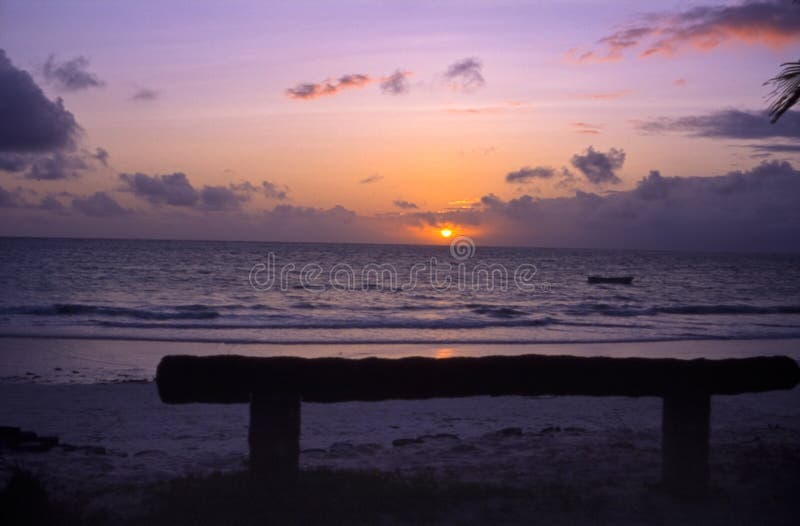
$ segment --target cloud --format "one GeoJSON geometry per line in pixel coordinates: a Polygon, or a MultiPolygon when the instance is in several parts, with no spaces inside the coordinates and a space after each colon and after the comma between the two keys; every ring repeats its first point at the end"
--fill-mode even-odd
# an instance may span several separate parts
{"type": "Polygon", "coordinates": [[[178,172],[170,174],[150,176],[142,173],[129,174],[125,173],[119,174],[118,178],[126,184],[126,190],[131,192],[135,195],[157,205],[164,204],[179,206],[193,207],[197,204],[200,198],[197,190],[193,187],[184,173],[178,172]]]}
{"type": "Polygon", "coordinates": [[[90,217],[103,218],[107,218],[121,216],[129,213],[129,211],[122,207],[112,198],[104,192],[97,192],[92,195],[85,197],[78,197],[72,200],[71,204],[72,208],[90,217]]]}
{"type": "Polygon", "coordinates": [[[172,174],[158,175],[149,175],[141,173],[130,174],[124,173],[119,174],[119,178],[125,185],[123,190],[132,193],[137,197],[144,199],[155,205],[165,205],[201,209],[211,211],[238,210],[243,202],[248,201],[253,193],[257,191],[257,187],[248,182],[223,186],[211,186],[207,185],[200,189],[196,189],[191,183],[185,173],[177,172],[172,174]]]}
{"type": "Polygon", "coordinates": [[[28,167],[30,163],[30,159],[29,156],[19,154],[9,153],[7,154],[0,154],[0,171],[11,172],[18,172],[22,171],[28,167]]]}
{"type": "Polygon", "coordinates": [[[482,209],[438,215],[435,220],[463,224],[464,220],[477,221],[491,243],[515,245],[603,248],[677,249],[681,250],[800,251],[800,172],[787,162],[768,162],[748,170],[708,177],[667,177],[653,170],[632,190],[611,193],[603,196],[579,191],[570,197],[541,199],[525,196],[505,201],[492,194],[482,197],[482,209]]]}
{"type": "Polygon", "coordinates": [[[16,208],[24,206],[24,201],[21,195],[21,191],[19,188],[14,191],[9,191],[0,186],[0,208],[16,208]]]}
{"type": "Polygon", "coordinates": [[[2,101],[2,119],[0,119],[0,152],[44,152],[73,147],[81,130],[73,115],[64,108],[63,101],[59,98],[54,101],[49,100],[27,72],[15,67],[6,55],[4,51],[0,49],[0,101],[2,101]]]}
{"type": "Polygon", "coordinates": [[[12,191],[0,187],[0,208],[24,209],[37,210],[60,211],[65,209],[61,202],[57,200],[53,194],[48,194],[43,198],[37,202],[33,202],[28,199],[38,198],[39,193],[34,190],[18,187],[12,191]]]}
{"type": "Polygon", "coordinates": [[[544,166],[538,166],[534,168],[525,166],[516,171],[509,172],[505,177],[506,182],[511,183],[522,183],[529,182],[535,179],[547,179],[551,178],[555,175],[555,171],[553,168],[544,166]]]}
{"type": "Polygon", "coordinates": [[[643,15],[627,27],[606,36],[597,41],[597,48],[590,50],[571,49],[567,56],[575,62],[607,62],[623,60],[625,51],[637,48],[641,58],[659,55],[672,55],[683,50],[709,51],[725,44],[738,43],[749,45],[762,45],[774,49],[781,49],[800,39],[800,9],[789,0],[752,0],[736,4],[696,6],[676,13],[659,13],[643,15]]]}
{"type": "Polygon", "coordinates": [[[375,80],[364,74],[348,74],[342,76],[337,79],[327,79],[320,83],[302,83],[286,90],[286,94],[289,98],[303,100],[310,100],[325,96],[332,96],[337,94],[344,90],[354,88],[362,88],[375,80]]]}
{"type": "Polygon", "coordinates": [[[376,174],[367,177],[359,181],[360,184],[371,184],[380,181],[384,179],[384,176],[376,174]]]}
{"type": "Polygon", "coordinates": [[[46,195],[36,207],[37,208],[42,210],[55,211],[61,211],[65,208],[63,204],[57,199],[51,195],[46,195]]]}
{"type": "Polygon", "coordinates": [[[110,154],[103,148],[97,147],[94,154],[90,154],[90,156],[100,162],[104,167],[108,167],[108,161],[110,154]]]}
{"type": "Polygon", "coordinates": [[[601,126],[587,123],[583,122],[574,122],[569,124],[573,129],[574,133],[583,134],[596,135],[601,133],[601,126]]]}
{"type": "Polygon", "coordinates": [[[450,65],[444,74],[445,79],[449,81],[451,87],[456,90],[460,91],[471,92],[480,88],[486,83],[482,73],[482,62],[477,58],[473,57],[469,57],[456,62],[450,65]]]}
{"type": "Polygon", "coordinates": [[[431,237],[433,227],[456,225],[482,245],[507,246],[535,246],[720,251],[800,251],[800,172],[787,162],[767,162],[754,167],[717,176],[689,177],[669,177],[655,170],[639,180],[634,189],[600,195],[578,190],[568,197],[541,198],[525,195],[509,200],[491,192],[478,199],[465,199],[441,211],[402,209],[395,214],[362,215],[340,206],[324,209],[281,204],[262,212],[205,214],[160,214],[149,209],[125,210],[106,194],[75,197],[70,210],[61,210],[57,221],[44,208],[57,206],[22,189],[0,191],[5,221],[0,222],[0,233],[7,235],[98,235],[138,237],[348,242],[417,242],[431,237]],[[79,217],[85,215],[96,217],[124,217],[118,221],[95,221],[90,231],[79,217]],[[38,231],[32,221],[14,221],[17,216],[39,214],[38,231]]]}
{"type": "Polygon", "coordinates": [[[203,209],[214,211],[233,210],[238,210],[243,202],[249,200],[250,194],[247,189],[242,189],[231,186],[227,187],[223,186],[207,186],[203,187],[199,194],[203,209]]]}
{"type": "Polygon", "coordinates": [[[687,80],[684,78],[679,78],[673,81],[673,85],[677,86],[678,87],[683,87],[687,84],[687,80]]]}
{"type": "Polygon", "coordinates": [[[408,71],[397,70],[390,76],[382,78],[380,84],[381,89],[385,94],[398,95],[408,93],[410,90],[410,86],[407,79],[412,73],[408,71]]]}
{"type": "Polygon", "coordinates": [[[620,180],[615,173],[618,170],[623,166],[626,156],[625,152],[620,149],[612,148],[606,153],[601,152],[594,150],[593,146],[589,146],[583,154],[575,154],[571,159],[572,166],[582,173],[590,183],[597,185],[607,183],[618,184],[620,180]]]}
{"type": "Polygon", "coordinates": [[[51,54],[44,65],[42,72],[45,79],[50,83],[60,89],[66,91],[77,91],[90,88],[103,86],[104,84],[97,76],[87,70],[90,62],[83,56],[79,56],[73,59],[58,63],[54,54],[51,54]]]}
{"type": "Polygon", "coordinates": [[[773,153],[800,153],[800,144],[749,144],[745,146],[759,152],[770,154],[773,153]]]}
{"type": "Polygon", "coordinates": [[[288,195],[288,189],[286,186],[280,187],[277,185],[266,180],[262,181],[262,187],[264,194],[267,198],[279,200],[283,200],[287,199],[288,195]]]}
{"type": "Polygon", "coordinates": [[[81,155],[58,152],[48,156],[40,157],[33,161],[28,172],[25,175],[26,178],[36,180],[59,180],[79,177],[81,172],[89,169],[89,166],[81,155]]]}
{"type": "Polygon", "coordinates": [[[414,209],[418,209],[418,207],[415,203],[404,200],[396,200],[392,202],[395,206],[401,209],[407,210],[414,209]]]}
{"type": "Polygon", "coordinates": [[[155,90],[147,88],[139,88],[130,98],[129,100],[137,102],[141,102],[152,101],[159,97],[159,92],[155,90]]]}
{"type": "Polygon", "coordinates": [[[796,138],[800,138],[800,111],[791,111],[786,113],[780,121],[774,124],[770,123],[766,112],[729,109],[702,115],[697,115],[674,118],[662,118],[637,122],[636,126],[638,130],[647,133],[655,133],[678,132],[700,137],[739,139],[796,138]]]}

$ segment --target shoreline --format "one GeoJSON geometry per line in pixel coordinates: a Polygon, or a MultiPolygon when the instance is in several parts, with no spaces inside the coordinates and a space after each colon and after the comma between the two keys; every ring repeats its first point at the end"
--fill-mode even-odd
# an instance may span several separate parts
{"type": "Polygon", "coordinates": [[[412,356],[444,358],[460,356],[471,357],[498,354],[516,355],[527,354],[694,359],[699,358],[718,359],[773,355],[784,355],[800,361],[800,339],[740,340],[703,340],[570,343],[479,343],[457,344],[383,343],[291,344],[243,344],[194,342],[53,338],[0,338],[0,383],[96,383],[152,380],[160,359],[167,354],[187,354],[203,356],[222,354],[240,354],[248,356],[277,356],[365,358],[370,357],[398,358],[412,356]]]}

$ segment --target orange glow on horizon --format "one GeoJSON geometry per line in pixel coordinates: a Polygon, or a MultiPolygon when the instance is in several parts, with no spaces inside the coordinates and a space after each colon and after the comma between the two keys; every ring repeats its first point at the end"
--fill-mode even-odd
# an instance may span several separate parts
{"type": "Polygon", "coordinates": [[[446,359],[455,356],[456,350],[452,348],[442,348],[435,351],[434,356],[437,359],[446,359]]]}

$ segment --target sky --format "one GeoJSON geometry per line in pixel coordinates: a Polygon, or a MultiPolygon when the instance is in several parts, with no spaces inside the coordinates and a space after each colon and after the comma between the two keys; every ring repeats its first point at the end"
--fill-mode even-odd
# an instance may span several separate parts
{"type": "Polygon", "coordinates": [[[497,1],[181,2],[167,1],[49,2],[0,0],[0,235],[221,239],[289,241],[444,243],[443,228],[488,245],[725,250],[800,251],[800,113],[794,109],[773,125],[764,114],[770,89],[764,82],[778,73],[780,63],[800,58],[800,6],[790,0],[641,2],[557,1],[497,1]]]}

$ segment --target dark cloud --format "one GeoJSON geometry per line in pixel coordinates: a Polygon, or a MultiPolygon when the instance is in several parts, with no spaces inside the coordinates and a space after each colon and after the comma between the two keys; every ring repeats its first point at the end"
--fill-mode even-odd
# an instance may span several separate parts
{"type": "Polygon", "coordinates": [[[4,51],[0,49],[0,152],[44,152],[73,147],[81,130],[72,114],[65,109],[61,99],[49,100],[33,80],[29,73],[15,67],[6,55],[4,51]]]}
{"type": "Polygon", "coordinates": [[[71,205],[73,209],[91,217],[105,218],[120,216],[130,213],[129,211],[122,207],[112,198],[104,192],[97,192],[92,195],[85,197],[78,197],[72,200],[71,205]]]}
{"type": "Polygon", "coordinates": [[[52,53],[44,65],[42,72],[45,79],[58,88],[65,91],[76,91],[95,87],[99,87],[104,84],[97,76],[87,70],[90,62],[83,55],[63,62],[58,62],[52,53]]]}
{"type": "Polygon", "coordinates": [[[583,154],[575,154],[571,159],[572,166],[582,173],[590,183],[597,185],[607,183],[618,184],[620,181],[615,172],[623,166],[626,156],[625,152],[620,149],[612,148],[606,153],[594,150],[591,145],[583,154]]]}
{"type": "Polygon", "coordinates": [[[479,89],[486,83],[482,73],[482,64],[480,60],[474,57],[469,57],[451,64],[443,76],[450,82],[451,87],[458,90],[470,92],[479,89]]]}
{"type": "Polygon", "coordinates": [[[143,102],[150,101],[157,99],[159,95],[158,91],[146,88],[139,88],[130,98],[131,101],[143,102]]]}
{"type": "Polygon", "coordinates": [[[250,198],[249,192],[237,191],[235,188],[222,186],[204,186],[200,193],[201,202],[204,209],[213,211],[236,210],[240,208],[241,204],[250,198]]]}
{"type": "Polygon", "coordinates": [[[25,170],[30,164],[30,156],[10,153],[12,154],[0,154],[0,171],[11,172],[19,172],[25,170]]]}
{"type": "Polygon", "coordinates": [[[20,187],[13,190],[7,190],[0,186],[0,208],[35,209],[53,211],[61,211],[64,207],[60,201],[52,194],[48,194],[43,198],[37,202],[38,196],[38,192],[20,187]]]}
{"type": "Polygon", "coordinates": [[[524,183],[536,179],[547,179],[551,178],[555,175],[555,171],[552,167],[540,166],[532,168],[525,166],[516,171],[509,172],[505,177],[506,182],[513,183],[524,183]]]}
{"type": "Polygon", "coordinates": [[[258,192],[259,188],[248,181],[246,181],[239,183],[233,183],[229,184],[228,188],[243,195],[250,196],[255,193],[258,192]]]}
{"type": "Polygon", "coordinates": [[[393,203],[398,208],[407,210],[412,209],[418,209],[418,207],[415,203],[404,200],[397,200],[393,201],[393,203]]]}
{"type": "Polygon", "coordinates": [[[212,211],[231,210],[239,209],[241,204],[250,199],[251,195],[259,189],[248,182],[223,186],[205,186],[199,190],[195,188],[184,173],[177,172],[172,174],[158,175],[149,175],[141,173],[129,174],[123,173],[119,175],[119,179],[125,184],[124,191],[132,192],[136,196],[156,205],[168,205],[194,208],[212,211]]]}
{"type": "Polygon", "coordinates": [[[97,148],[94,153],[84,150],[74,153],[69,150],[62,150],[49,154],[0,154],[0,171],[13,172],[25,172],[24,177],[35,180],[60,180],[80,177],[83,172],[93,168],[91,162],[95,161],[107,167],[109,153],[102,148],[97,148]]]}
{"type": "Polygon", "coordinates": [[[657,133],[676,132],[685,133],[695,136],[717,138],[742,139],[793,138],[800,138],[800,111],[791,111],[786,113],[780,121],[774,124],[770,123],[766,112],[729,109],[703,115],[687,116],[672,118],[661,118],[653,120],[638,122],[636,127],[641,131],[647,133],[657,133]]]}
{"type": "Polygon", "coordinates": [[[379,225],[372,226],[374,220],[357,214],[353,211],[339,205],[327,209],[279,204],[272,209],[264,211],[258,218],[259,227],[270,234],[270,238],[279,241],[296,241],[300,239],[310,241],[329,242],[362,241],[385,238],[387,231],[381,229],[379,225]]]}
{"type": "Polygon", "coordinates": [[[79,177],[82,171],[89,170],[89,166],[81,155],[58,152],[48,156],[41,156],[34,160],[25,176],[27,179],[42,180],[59,180],[79,177]]]}
{"type": "Polygon", "coordinates": [[[556,184],[556,188],[569,189],[573,189],[579,184],[578,177],[572,171],[565,167],[562,167],[561,171],[561,175],[559,180],[556,184]]]}
{"type": "Polygon", "coordinates": [[[655,170],[638,182],[636,189],[603,195],[578,191],[571,197],[536,199],[526,195],[506,202],[491,193],[482,199],[483,210],[437,216],[437,220],[458,223],[462,218],[477,219],[495,243],[537,246],[677,249],[693,250],[800,251],[800,172],[787,162],[768,162],[744,171],[737,171],[714,177],[665,177],[655,170]]]}
{"type": "Polygon", "coordinates": [[[412,73],[408,71],[404,71],[398,70],[390,76],[381,79],[380,87],[383,92],[392,95],[398,95],[408,93],[410,89],[408,78],[412,73]]]}
{"type": "Polygon", "coordinates": [[[375,174],[367,177],[359,181],[360,184],[369,184],[377,182],[382,180],[385,178],[381,175],[375,174]]]}
{"type": "Polygon", "coordinates": [[[797,41],[800,34],[800,9],[789,0],[752,0],[728,5],[697,6],[675,13],[662,13],[643,15],[635,23],[602,38],[597,43],[599,49],[585,50],[570,49],[570,56],[580,62],[603,62],[621,60],[626,50],[638,48],[640,57],[659,55],[670,55],[687,48],[703,51],[707,51],[729,42],[764,45],[777,50],[797,41]]]}
{"type": "Polygon", "coordinates": [[[267,198],[281,200],[285,200],[288,196],[288,188],[279,186],[266,180],[262,181],[262,187],[263,191],[267,198]]]}
{"type": "Polygon", "coordinates": [[[7,190],[0,186],[0,208],[16,208],[24,206],[24,201],[21,195],[20,189],[13,191],[7,190]]]}
{"type": "Polygon", "coordinates": [[[192,207],[198,203],[200,197],[197,191],[191,184],[184,173],[178,172],[170,174],[150,176],[142,173],[129,174],[125,173],[119,174],[119,178],[126,184],[126,190],[132,192],[137,196],[145,199],[153,204],[163,204],[192,207]]]}
{"type": "Polygon", "coordinates": [[[677,178],[664,178],[658,170],[651,170],[648,176],[639,181],[634,191],[637,196],[645,200],[656,200],[665,198],[669,193],[671,188],[680,183],[677,178]]]}
{"type": "Polygon", "coordinates": [[[357,88],[363,87],[375,80],[365,74],[348,74],[342,76],[337,79],[328,79],[320,83],[302,83],[286,90],[286,95],[290,98],[304,100],[310,100],[325,96],[333,96],[346,89],[357,88]]]}
{"type": "Polygon", "coordinates": [[[755,150],[755,151],[767,154],[778,153],[800,153],[800,144],[750,144],[746,146],[755,150]]]}
{"type": "Polygon", "coordinates": [[[45,197],[41,200],[41,202],[35,207],[43,210],[52,211],[61,211],[65,208],[63,204],[57,199],[53,195],[49,195],[45,197]]]}
{"type": "Polygon", "coordinates": [[[103,148],[99,147],[95,149],[95,153],[91,154],[91,157],[95,159],[99,162],[106,167],[108,166],[108,161],[110,154],[103,148]]]}

